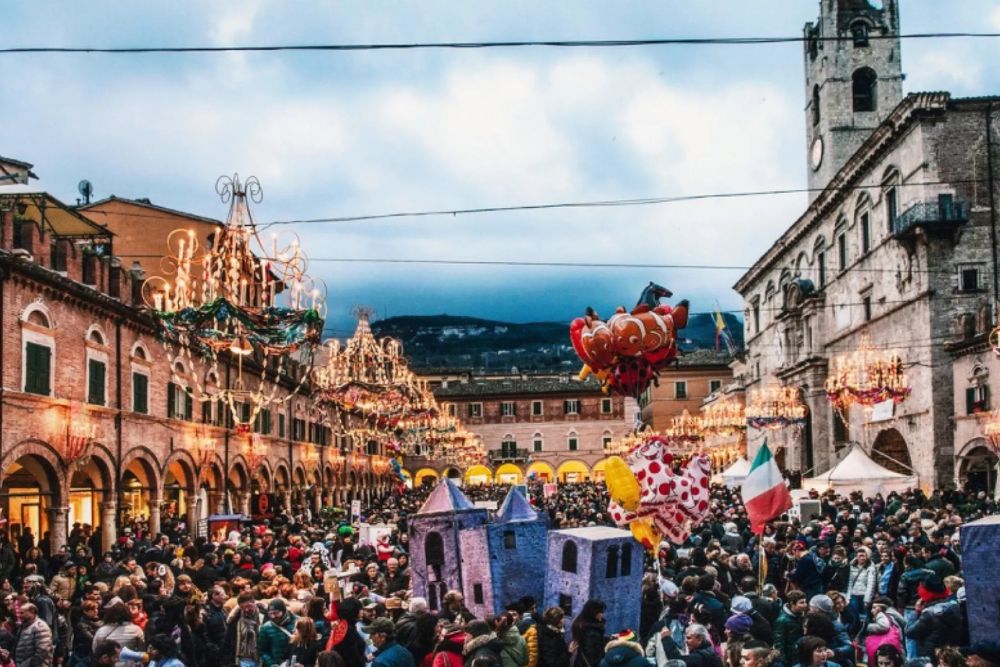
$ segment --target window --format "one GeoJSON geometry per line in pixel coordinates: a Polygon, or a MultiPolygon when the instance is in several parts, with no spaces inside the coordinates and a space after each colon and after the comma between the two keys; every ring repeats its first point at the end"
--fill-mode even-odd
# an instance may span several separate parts
{"type": "Polygon", "coordinates": [[[87,285],[96,285],[97,279],[97,256],[91,251],[84,250],[82,258],[82,282],[87,285]]]}
{"type": "Polygon", "coordinates": [[[856,22],[851,27],[851,31],[854,47],[860,48],[869,47],[869,28],[867,24],[863,22],[856,22]]]}
{"type": "Polygon", "coordinates": [[[532,416],[543,416],[543,401],[532,401],[532,416]]]}
{"type": "Polygon", "coordinates": [[[453,403],[452,404],[448,404],[448,415],[452,417],[457,417],[457,405],[453,403]]]}
{"type": "Polygon", "coordinates": [[[502,401],[501,404],[501,416],[513,417],[516,416],[516,403],[512,401],[502,401]]]}
{"type": "Polygon", "coordinates": [[[826,267],[825,252],[820,251],[817,256],[818,272],[818,287],[823,288],[826,283],[826,267]]]}
{"type": "Polygon", "coordinates": [[[606,449],[613,441],[613,437],[609,435],[604,435],[602,438],[602,447],[606,449]]]}
{"type": "Polygon", "coordinates": [[[966,414],[972,414],[990,411],[990,388],[988,384],[978,384],[980,385],[966,388],[966,414]]]}
{"type": "Polygon", "coordinates": [[[760,332],[760,307],[759,300],[755,300],[752,305],[752,311],[754,327],[755,332],[760,332]]]}
{"type": "Polygon", "coordinates": [[[569,437],[567,443],[568,441],[568,451],[578,451],[578,437],[569,437]]]}
{"type": "Polygon", "coordinates": [[[501,442],[501,456],[504,458],[516,458],[517,454],[516,450],[517,446],[516,440],[513,439],[514,436],[507,434],[501,442]]]}
{"type": "Polygon", "coordinates": [[[843,271],[847,269],[847,246],[846,233],[841,232],[837,237],[837,246],[839,266],[839,270],[843,271]]]}
{"type": "Polygon", "coordinates": [[[505,549],[516,549],[516,533],[512,530],[507,530],[503,532],[504,546],[505,549]]]}
{"type": "Polygon", "coordinates": [[[468,416],[471,418],[482,418],[482,403],[469,403],[468,406],[468,416]]]}
{"type": "Polygon", "coordinates": [[[877,75],[873,69],[865,67],[854,72],[852,76],[853,110],[856,112],[872,112],[876,110],[877,102],[877,75]]]}
{"type": "Polygon", "coordinates": [[[542,438],[538,435],[536,435],[533,440],[533,452],[543,452],[543,442],[542,438]]]}
{"type": "Polygon", "coordinates": [[[864,321],[866,322],[871,321],[872,317],[872,298],[870,293],[862,296],[862,305],[864,321]]]}
{"type": "Polygon", "coordinates": [[[51,362],[52,352],[51,347],[28,341],[25,345],[25,377],[24,392],[50,396],[51,390],[51,362]]]}
{"type": "Polygon", "coordinates": [[[445,561],[443,538],[440,533],[433,531],[427,534],[425,545],[425,562],[427,566],[444,565],[445,561]]]}
{"type": "Polygon", "coordinates": [[[12,229],[12,241],[14,249],[24,249],[29,252],[33,252],[32,243],[32,238],[30,226],[33,223],[29,220],[25,220],[15,217],[12,229]]]}
{"type": "Polygon", "coordinates": [[[821,119],[820,108],[820,89],[818,85],[814,85],[812,94],[811,113],[813,126],[819,125],[821,119]]]}
{"type": "Polygon", "coordinates": [[[631,575],[632,544],[629,542],[625,542],[621,547],[620,564],[620,576],[625,577],[631,575]]]}
{"type": "Polygon", "coordinates": [[[866,211],[861,214],[859,218],[862,246],[862,253],[868,253],[871,249],[871,233],[869,213],[866,211]]]}
{"type": "Polygon", "coordinates": [[[573,617],[572,604],[572,597],[568,595],[564,594],[559,594],[559,600],[558,605],[564,612],[567,617],[573,617]]]}
{"type": "Polygon", "coordinates": [[[835,442],[848,442],[850,439],[850,431],[848,425],[839,411],[833,410],[833,432],[835,442]]]}
{"type": "Polygon", "coordinates": [[[715,393],[721,390],[722,382],[721,380],[710,380],[709,385],[709,393],[715,393]]]}
{"type": "Polygon", "coordinates": [[[278,437],[283,438],[285,437],[286,426],[285,421],[285,416],[283,413],[279,413],[278,418],[278,437]]]}
{"type": "Polygon", "coordinates": [[[569,399],[564,401],[564,414],[569,415],[574,415],[579,414],[579,399],[569,399]]]}
{"type": "Polygon", "coordinates": [[[608,546],[607,553],[607,557],[605,577],[609,579],[617,577],[618,569],[619,549],[617,545],[608,546]]]}
{"type": "Polygon", "coordinates": [[[897,216],[898,205],[897,196],[897,191],[895,187],[891,186],[886,189],[884,194],[886,205],[886,211],[887,231],[890,235],[894,233],[895,220],[897,216]]]}
{"type": "Polygon", "coordinates": [[[257,415],[255,419],[255,431],[261,434],[268,435],[270,434],[272,429],[271,422],[271,411],[267,409],[262,409],[257,415]]]}
{"type": "Polygon", "coordinates": [[[688,397],[686,381],[678,381],[674,383],[675,385],[675,399],[685,399],[688,397]]]}
{"type": "Polygon", "coordinates": [[[575,573],[577,572],[577,545],[571,540],[567,540],[564,544],[561,557],[561,571],[575,573]]]}
{"type": "Polygon", "coordinates": [[[378,442],[375,440],[369,440],[367,443],[367,455],[378,455],[378,442]]]}
{"type": "MultiPolygon", "coordinates": [[[[148,376],[142,373],[132,372],[132,410],[137,413],[148,414],[148,386],[149,380],[148,376]]],[[[208,402],[204,406],[209,407],[208,402]]]]}
{"type": "Polygon", "coordinates": [[[608,398],[602,398],[601,401],[601,414],[612,414],[612,399],[608,398]]]}
{"type": "Polygon", "coordinates": [[[960,267],[960,273],[959,290],[965,292],[973,292],[979,290],[979,270],[975,267],[960,267]]]}
{"type": "Polygon", "coordinates": [[[483,585],[480,583],[475,583],[473,586],[473,600],[475,604],[484,604],[483,585]]]}
{"type": "Polygon", "coordinates": [[[62,272],[66,272],[67,268],[67,261],[68,243],[64,240],[53,238],[50,247],[51,258],[50,261],[52,270],[62,272]]]}

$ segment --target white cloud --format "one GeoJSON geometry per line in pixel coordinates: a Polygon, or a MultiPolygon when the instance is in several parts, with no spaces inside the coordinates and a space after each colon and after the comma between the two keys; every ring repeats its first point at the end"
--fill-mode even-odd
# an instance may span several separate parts
{"type": "MultiPolygon", "coordinates": [[[[983,73],[979,57],[966,44],[952,43],[947,51],[938,49],[919,53],[914,59],[912,65],[907,67],[907,84],[909,89],[917,91],[932,90],[947,90],[962,94],[982,94],[983,86],[983,73]]],[[[993,15],[1000,21],[1000,8],[993,15]]]]}

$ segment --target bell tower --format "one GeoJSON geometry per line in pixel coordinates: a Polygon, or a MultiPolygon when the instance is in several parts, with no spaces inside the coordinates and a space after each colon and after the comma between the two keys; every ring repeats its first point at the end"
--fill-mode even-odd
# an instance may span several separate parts
{"type": "Polygon", "coordinates": [[[804,26],[804,49],[808,180],[811,202],[871,133],[902,100],[902,74],[900,53],[898,0],[821,0],[819,20],[804,26]]]}

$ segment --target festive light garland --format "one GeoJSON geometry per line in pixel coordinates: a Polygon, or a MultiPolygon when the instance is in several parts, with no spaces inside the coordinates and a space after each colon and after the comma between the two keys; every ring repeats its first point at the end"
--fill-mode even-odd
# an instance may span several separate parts
{"type": "Polygon", "coordinates": [[[747,405],[745,411],[747,426],[759,430],[778,430],[793,426],[803,425],[807,413],[807,409],[800,399],[798,389],[794,387],[787,387],[776,384],[770,384],[762,389],[749,392],[747,405]]]}
{"type": "Polygon", "coordinates": [[[827,398],[834,407],[843,414],[855,402],[869,410],[876,404],[891,400],[896,403],[901,403],[909,396],[911,389],[905,374],[900,356],[894,352],[873,349],[867,334],[862,337],[858,350],[834,357],[831,361],[831,371],[825,383],[827,398]]]}

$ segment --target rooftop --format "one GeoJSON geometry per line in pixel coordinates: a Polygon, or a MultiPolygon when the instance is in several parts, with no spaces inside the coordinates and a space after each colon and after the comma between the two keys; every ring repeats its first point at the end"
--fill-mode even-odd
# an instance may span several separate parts
{"type": "Polygon", "coordinates": [[[443,478],[429,496],[417,514],[428,514],[477,509],[456,484],[450,478],[443,478]]]}
{"type": "Polygon", "coordinates": [[[90,210],[105,204],[118,202],[137,206],[169,214],[187,218],[216,225],[222,225],[222,221],[207,217],[154,204],[147,198],[130,199],[113,195],[80,207],[80,210],[96,213],[90,210]]]}
{"type": "Polygon", "coordinates": [[[596,526],[592,527],[587,527],[558,530],[554,532],[584,539],[596,541],[601,540],[624,538],[631,538],[632,535],[630,531],[604,526],[596,526]]]}
{"type": "Polygon", "coordinates": [[[601,394],[600,384],[592,377],[582,382],[575,377],[563,378],[541,377],[524,379],[520,378],[477,380],[465,383],[450,383],[447,387],[441,386],[434,391],[435,396],[441,398],[445,397],[450,398],[472,396],[540,394],[601,394]]]}
{"type": "Polygon", "coordinates": [[[512,486],[498,511],[496,518],[497,523],[528,522],[537,521],[539,517],[538,513],[532,508],[529,502],[520,489],[516,486],[512,486]]]}

